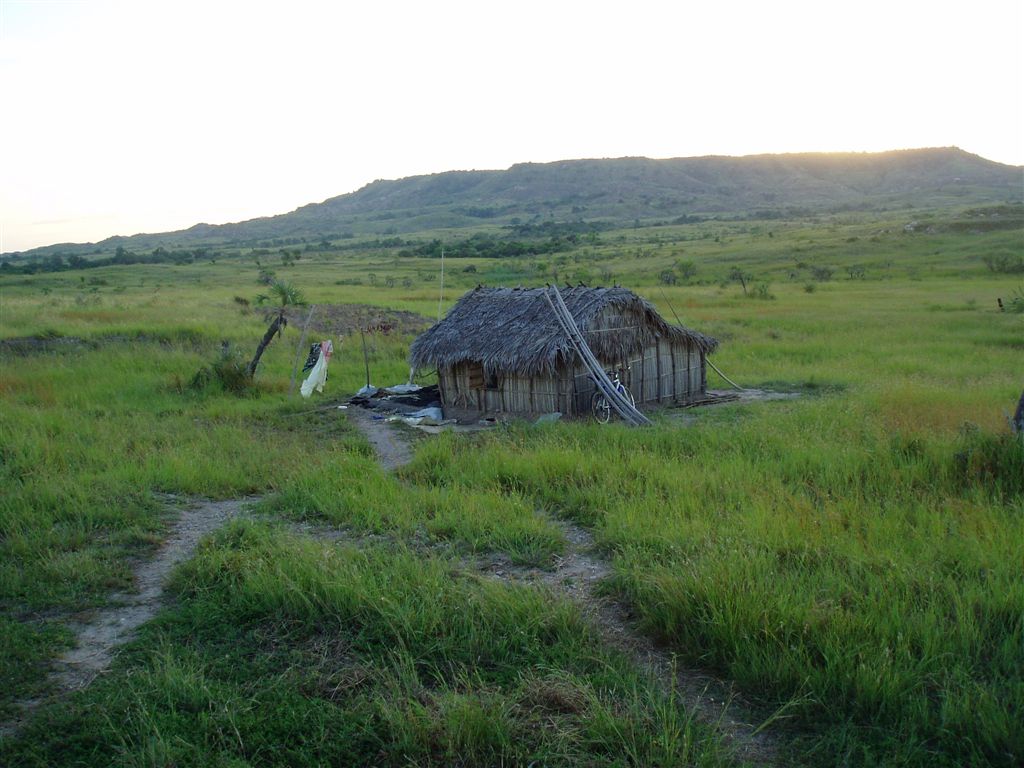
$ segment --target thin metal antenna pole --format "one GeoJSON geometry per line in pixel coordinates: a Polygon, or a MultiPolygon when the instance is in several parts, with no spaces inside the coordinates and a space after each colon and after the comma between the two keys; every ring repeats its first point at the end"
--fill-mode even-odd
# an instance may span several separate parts
{"type": "Polygon", "coordinates": [[[441,264],[440,287],[440,293],[438,307],[438,322],[441,322],[441,316],[443,299],[444,281],[444,249],[442,246],[441,255],[441,264]]]}
{"type": "Polygon", "coordinates": [[[305,350],[305,344],[307,337],[307,332],[316,307],[314,303],[311,306],[302,329],[292,373],[289,388],[289,397],[293,395],[294,393],[298,368],[302,360],[302,356],[305,350]]]}

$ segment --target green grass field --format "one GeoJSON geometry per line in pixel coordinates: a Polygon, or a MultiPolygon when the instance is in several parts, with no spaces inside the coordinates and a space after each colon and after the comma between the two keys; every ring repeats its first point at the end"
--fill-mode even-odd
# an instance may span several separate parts
{"type": "MultiPolygon", "coordinates": [[[[359,335],[339,339],[326,394],[311,404],[286,394],[300,331],[291,326],[265,353],[254,390],[242,396],[187,384],[226,341],[245,358],[267,327],[259,311],[235,301],[261,293],[254,261],[242,255],[182,266],[142,265],[0,277],[0,338],[60,337],[33,351],[0,348],[0,715],[7,720],[20,699],[45,693],[48,664],[71,642],[70,620],[131,585],[131,563],[159,546],[169,521],[159,493],[225,498],[262,495],[254,520],[236,521],[208,539],[172,579],[167,607],[90,687],[40,708],[20,734],[0,741],[0,763],[16,765],[606,765],[728,765],[737,762],[723,739],[621,653],[605,646],[576,605],[544,588],[491,581],[463,567],[467,554],[506,553],[513,562],[546,568],[565,550],[558,517],[589,528],[615,572],[602,589],[631,606],[642,630],[688,663],[712,670],[770,714],[787,764],[871,766],[1019,765],[1024,756],[1024,449],[1008,435],[1007,418],[1024,386],[1024,315],[997,308],[1024,289],[1024,276],[990,272],[983,259],[1024,253],[1020,228],[975,233],[945,224],[957,216],[935,211],[906,218],[861,214],[802,221],[718,222],[608,232],[556,257],[447,261],[444,307],[475,284],[621,283],[722,342],[715,363],[743,385],[801,393],[797,399],[654,413],[654,428],[638,430],[580,422],[417,439],[414,462],[394,477],[379,470],[369,446],[338,410],[314,410],[365,383],[359,335]],[[294,520],[329,524],[372,539],[332,544],[287,526],[294,520]],[[663,285],[662,273],[691,261],[689,284],[663,285]],[[728,275],[735,267],[749,275],[748,296],[728,275]]],[[[271,265],[315,303],[360,303],[437,316],[439,262],[369,249],[306,254],[292,266],[271,265]]],[[[371,336],[371,371],[377,385],[404,381],[409,336],[371,336]]]]}

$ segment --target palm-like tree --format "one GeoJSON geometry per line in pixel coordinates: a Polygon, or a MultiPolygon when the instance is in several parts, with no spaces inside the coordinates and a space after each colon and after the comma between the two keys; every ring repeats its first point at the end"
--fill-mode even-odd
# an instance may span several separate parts
{"type": "Polygon", "coordinates": [[[265,318],[270,324],[257,349],[254,357],[247,367],[247,373],[253,377],[263,353],[276,334],[280,335],[287,324],[286,310],[290,306],[298,306],[306,303],[300,291],[290,283],[275,279],[268,286],[269,294],[262,294],[257,297],[257,303],[261,304],[272,303],[274,307],[266,314],[265,318]]]}

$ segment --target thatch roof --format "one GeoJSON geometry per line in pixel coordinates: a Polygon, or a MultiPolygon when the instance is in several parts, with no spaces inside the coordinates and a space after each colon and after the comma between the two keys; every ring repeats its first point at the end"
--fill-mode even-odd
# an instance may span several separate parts
{"type": "MultiPolygon", "coordinates": [[[[544,288],[520,289],[478,287],[464,295],[440,322],[421,334],[411,345],[410,360],[414,367],[449,367],[462,362],[481,362],[489,372],[514,371],[529,375],[552,372],[576,356],[544,296],[544,288]]],[[[663,337],[691,345],[710,353],[718,346],[716,340],[692,330],[669,324],[657,312],[652,304],[625,288],[578,287],[561,288],[563,299],[595,355],[605,361],[627,360],[663,337]],[[596,329],[595,322],[607,307],[613,307],[627,320],[622,328],[596,329]]]]}

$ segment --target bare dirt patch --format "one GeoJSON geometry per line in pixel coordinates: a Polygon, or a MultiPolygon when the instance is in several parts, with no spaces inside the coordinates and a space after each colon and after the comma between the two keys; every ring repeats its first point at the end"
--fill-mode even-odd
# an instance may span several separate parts
{"type": "Polygon", "coordinates": [[[352,423],[358,428],[371,444],[378,457],[380,465],[387,471],[392,471],[409,463],[412,459],[413,453],[408,440],[399,434],[399,427],[382,419],[375,419],[370,412],[358,407],[352,407],[347,410],[348,416],[352,423]]]}
{"type": "Polygon", "coordinates": [[[713,391],[708,393],[721,396],[727,394],[735,395],[735,401],[741,402],[753,402],[796,399],[803,395],[799,392],[790,392],[756,389],[745,389],[737,391],[713,391]]]}

